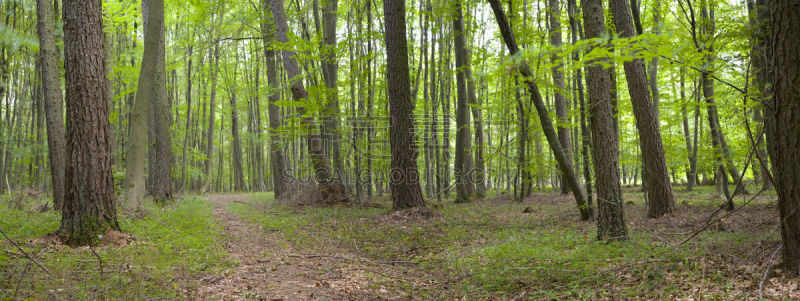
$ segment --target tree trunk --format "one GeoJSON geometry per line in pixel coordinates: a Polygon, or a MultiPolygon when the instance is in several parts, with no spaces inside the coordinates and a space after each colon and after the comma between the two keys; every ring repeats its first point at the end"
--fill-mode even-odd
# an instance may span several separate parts
{"type": "Polygon", "coordinates": [[[467,189],[468,173],[465,157],[470,155],[467,146],[468,140],[470,139],[468,130],[469,126],[467,119],[468,110],[467,105],[467,93],[466,72],[465,68],[468,68],[469,64],[466,53],[466,33],[464,27],[464,20],[462,12],[460,0],[453,0],[453,25],[454,49],[456,61],[457,94],[456,117],[456,148],[454,169],[456,185],[456,203],[461,203],[469,201],[469,193],[467,189]]]}
{"type": "MultiPolygon", "coordinates": [[[[165,65],[165,38],[163,18],[160,18],[161,25],[157,25],[162,29],[157,32],[158,38],[158,58],[156,68],[154,87],[154,94],[149,112],[151,129],[149,136],[150,148],[149,173],[151,185],[150,193],[156,201],[163,202],[172,198],[172,182],[171,177],[172,159],[172,146],[170,128],[171,130],[172,120],[170,106],[167,99],[165,65]]],[[[163,5],[159,7],[151,7],[150,11],[157,9],[161,10],[160,14],[163,15],[163,5]]]]}
{"type": "Polygon", "coordinates": [[[270,13],[268,0],[260,0],[264,11],[264,16],[262,17],[261,28],[264,35],[264,51],[266,62],[268,83],[270,92],[268,98],[269,103],[268,108],[268,119],[270,131],[270,165],[274,189],[274,194],[276,199],[283,199],[288,191],[290,183],[290,175],[288,174],[287,161],[284,155],[281,143],[281,133],[278,131],[281,125],[281,109],[275,104],[279,99],[280,84],[277,75],[278,71],[277,66],[275,52],[272,46],[275,42],[275,28],[270,13]]]}
{"type": "Polygon", "coordinates": [[[800,15],[796,11],[800,5],[797,0],[768,0],[771,50],[773,73],[774,98],[771,102],[771,106],[766,106],[766,116],[769,151],[772,162],[781,162],[773,166],[776,192],[777,190],[783,248],[783,265],[790,273],[800,274],[800,202],[800,134],[800,92],[797,87],[800,86],[800,39],[797,39],[797,30],[800,26],[800,15]]]}
{"type": "MultiPolygon", "coordinates": [[[[597,192],[598,222],[598,239],[605,240],[619,240],[627,238],[627,229],[624,216],[623,199],[619,177],[618,140],[610,95],[611,85],[610,73],[602,67],[607,59],[600,57],[587,67],[590,115],[592,131],[593,150],[597,192]]],[[[585,39],[595,39],[604,36],[606,31],[604,19],[604,11],[601,0],[586,0],[581,2],[584,17],[585,39]]],[[[597,45],[594,47],[602,47],[605,45],[597,45]]]]}
{"type": "Polygon", "coordinates": [[[387,79],[390,111],[390,125],[391,165],[390,181],[393,205],[393,209],[402,209],[425,206],[418,180],[418,173],[416,164],[417,152],[415,145],[414,126],[411,114],[413,113],[413,103],[411,97],[406,34],[405,1],[384,1],[385,29],[385,37],[387,60],[386,81],[387,79]]]}
{"type": "Polygon", "coordinates": [[[53,2],[48,0],[37,0],[37,24],[40,46],[40,55],[41,73],[48,143],[48,150],[50,166],[54,209],[60,211],[64,200],[65,178],[65,146],[63,112],[63,103],[58,60],[59,55],[57,51],[54,33],[55,28],[54,19],[53,2]]]}
{"type": "MultiPolygon", "coordinates": [[[[554,90],[555,107],[556,111],[559,143],[564,151],[568,164],[572,170],[572,164],[571,141],[568,114],[566,99],[564,94],[565,88],[565,83],[563,70],[564,64],[559,59],[558,54],[554,53],[551,56],[551,61],[554,65],[551,70],[554,84],[554,90]]],[[[548,29],[550,36],[551,46],[556,49],[560,48],[562,43],[561,22],[561,12],[559,0],[548,0],[549,18],[549,24],[548,29]]],[[[569,193],[569,189],[565,182],[563,175],[561,176],[561,194],[569,193]]]]}
{"type": "MultiPolygon", "coordinates": [[[[643,61],[639,58],[623,63],[625,71],[637,126],[639,132],[643,163],[645,169],[643,174],[646,178],[649,210],[648,217],[657,218],[673,211],[675,204],[665,158],[659,126],[654,107],[648,89],[643,61]]],[[[635,36],[634,27],[629,5],[625,0],[611,0],[610,4],[617,30],[622,38],[630,38],[635,36]]]]}
{"type": "MultiPolygon", "coordinates": [[[[755,6],[749,10],[754,24],[753,33],[753,59],[752,57],[753,72],[755,76],[754,84],[759,94],[757,94],[762,103],[765,103],[769,97],[773,94],[771,82],[772,78],[769,28],[767,22],[769,22],[769,11],[766,4],[766,0],[756,0],[754,4],[749,0],[747,6],[755,6]]],[[[754,131],[756,136],[757,154],[764,162],[759,162],[761,180],[764,189],[772,189],[772,183],[769,178],[770,172],[767,151],[764,145],[764,134],[754,131]]],[[[764,107],[760,105],[754,109],[753,121],[757,126],[764,124],[764,107]]]]}
{"type": "Polygon", "coordinates": [[[186,101],[187,105],[186,114],[186,119],[184,129],[185,130],[183,142],[181,164],[181,177],[180,184],[181,189],[185,189],[186,183],[186,175],[187,163],[186,161],[188,149],[188,142],[190,133],[189,126],[192,116],[191,117],[192,101],[192,65],[193,45],[189,44],[187,51],[186,83],[187,81],[186,90],[186,101]]]}
{"type": "Polygon", "coordinates": [[[238,57],[238,45],[234,44],[235,48],[234,49],[235,56],[234,61],[234,70],[232,75],[233,81],[232,86],[228,86],[228,90],[230,95],[229,99],[231,107],[231,133],[233,138],[232,147],[233,182],[235,191],[244,191],[247,189],[244,178],[244,174],[242,156],[241,139],[239,133],[239,122],[237,102],[237,74],[239,58],[238,57]]]}
{"type": "MultiPolygon", "coordinates": [[[[101,1],[65,0],[63,6],[66,83],[66,126],[67,158],[65,176],[65,196],[59,233],[68,245],[86,245],[95,243],[99,235],[104,234],[107,229],[119,230],[116,214],[114,190],[109,144],[110,140],[109,108],[106,98],[106,85],[103,43],[102,8],[101,1]]],[[[152,22],[150,32],[157,31],[156,22],[152,22]]],[[[152,0],[155,5],[163,4],[162,0],[152,0]]],[[[155,19],[164,18],[156,14],[151,16],[155,19]]],[[[155,67],[153,55],[151,65],[155,67]]]]}
{"type": "MultiPolygon", "coordinates": [[[[345,191],[344,187],[332,178],[327,157],[322,147],[320,138],[318,134],[308,133],[306,141],[307,141],[308,153],[314,169],[314,175],[317,182],[322,186],[322,190],[331,194],[327,193],[323,197],[324,201],[328,201],[334,199],[340,200],[347,197],[341,195],[345,191]]],[[[301,79],[302,75],[293,50],[282,50],[284,68],[290,81],[290,88],[294,102],[298,104],[308,98],[308,93],[305,89],[301,79]]],[[[289,42],[287,35],[289,31],[288,23],[285,17],[282,0],[270,0],[270,5],[273,15],[278,42],[285,44],[289,42]]],[[[309,116],[301,120],[301,124],[308,131],[312,130],[313,117],[309,116]]],[[[297,106],[296,111],[299,116],[305,115],[307,109],[302,106],[297,106]]]]}
{"type": "MultiPolygon", "coordinates": [[[[217,78],[219,55],[219,44],[215,42],[213,50],[213,64],[211,68],[211,86],[209,110],[209,115],[207,133],[206,140],[207,138],[205,153],[206,157],[204,166],[205,180],[200,190],[203,194],[208,190],[211,183],[214,145],[215,116],[216,102],[215,103],[216,96],[217,78]]],[[[221,161],[217,163],[221,165],[221,161]]]]}
{"type": "MultiPolygon", "coordinates": [[[[582,149],[581,147],[583,166],[583,173],[587,197],[587,205],[591,209],[593,205],[592,194],[592,188],[591,165],[589,157],[590,147],[592,145],[589,130],[587,126],[587,110],[585,105],[584,86],[584,78],[582,72],[583,68],[577,68],[575,75],[575,82],[579,101],[580,117],[581,139],[582,149]]],[[[575,0],[568,0],[568,14],[570,22],[572,42],[573,46],[578,43],[579,32],[581,27],[580,22],[576,17],[578,8],[575,0]]],[[[579,54],[577,50],[572,53],[572,58],[575,62],[579,61],[579,54]]]]}
{"type": "MultiPolygon", "coordinates": [[[[536,108],[545,135],[561,170],[563,175],[567,178],[567,182],[574,196],[581,215],[581,220],[589,220],[593,219],[593,213],[590,208],[586,205],[584,195],[580,188],[576,177],[571,167],[569,166],[565,155],[559,144],[555,130],[543,101],[537,85],[533,80],[531,71],[526,62],[523,61],[516,67],[527,83],[531,99],[536,108]]],[[[491,6],[503,37],[511,55],[514,55],[519,52],[518,48],[503,11],[498,0],[488,0],[491,6]]]]}
{"type": "Polygon", "coordinates": [[[155,82],[158,62],[159,42],[159,32],[163,30],[163,0],[144,0],[143,5],[143,12],[145,24],[145,33],[144,50],[137,88],[131,120],[130,141],[126,163],[126,196],[131,207],[138,209],[145,195],[145,188],[144,165],[148,141],[147,132],[149,112],[153,97],[158,93],[155,82]]]}

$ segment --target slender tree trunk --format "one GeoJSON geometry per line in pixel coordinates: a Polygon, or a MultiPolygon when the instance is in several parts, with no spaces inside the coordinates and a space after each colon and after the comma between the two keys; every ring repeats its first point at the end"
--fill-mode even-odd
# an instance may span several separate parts
{"type": "MultiPolygon", "coordinates": [[[[592,195],[591,163],[589,158],[590,146],[592,145],[589,130],[586,121],[587,110],[585,105],[585,101],[582,68],[578,68],[575,73],[575,81],[579,100],[581,136],[583,169],[583,174],[585,183],[587,198],[587,204],[590,208],[593,206],[592,195]]],[[[570,22],[572,42],[573,45],[577,44],[579,35],[582,36],[579,32],[581,28],[580,21],[576,18],[577,10],[577,5],[575,0],[568,0],[568,14],[570,22]]],[[[575,62],[579,61],[579,53],[575,50],[572,54],[572,58],[575,62]]]]}
{"type": "MultiPolygon", "coordinates": [[[[213,159],[215,122],[216,96],[217,79],[218,73],[219,49],[219,44],[215,42],[213,50],[213,64],[211,67],[211,88],[209,104],[209,113],[207,133],[206,140],[207,138],[205,153],[206,157],[204,166],[205,180],[200,190],[203,194],[208,190],[211,183],[213,159]]],[[[222,164],[221,160],[218,164],[222,164]]]]}
{"type": "MultiPolygon", "coordinates": [[[[48,148],[51,176],[51,183],[53,195],[53,204],[55,209],[60,211],[64,200],[65,178],[65,147],[62,92],[58,67],[58,56],[54,34],[55,27],[53,6],[53,2],[48,0],[37,0],[37,25],[39,37],[41,73],[46,123],[47,127],[48,148]]],[[[4,96],[0,92],[0,99],[4,96]]]]}
{"type": "Polygon", "coordinates": [[[385,27],[385,37],[387,57],[387,78],[390,112],[390,141],[392,158],[391,163],[391,190],[394,209],[402,209],[425,206],[418,180],[418,173],[416,164],[417,154],[414,138],[414,124],[412,119],[413,105],[411,97],[406,35],[405,1],[384,1],[385,27]],[[399,177],[394,176],[399,173],[399,177]]]}
{"type": "MultiPolygon", "coordinates": [[[[106,229],[120,230],[117,220],[109,144],[110,140],[109,107],[106,98],[106,85],[103,42],[102,7],[100,1],[65,0],[63,5],[66,83],[66,126],[67,156],[65,176],[65,196],[59,233],[66,243],[72,245],[83,245],[94,244],[99,234],[104,234],[106,229]]],[[[152,22],[150,32],[157,31],[156,22],[152,22]]],[[[159,0],[152,0],[154,5],[164,4],[159,0]]],[[[154,13],[151,17],[158,19],[164,17],[154,13]]]]}
{"type": "MultiPolygon", "coordinates": [[[[648,202],[648,217],[657,218],[673,211],[675,206],[661,138],[657,116],[648,89],[643,61],[639,59],[623,62],[637,126],[640,134],[640,143],[643,155],[644,176],[646,177],[648,202]]],[[[610,4],[617,30],[622,37],[629,38],[635,36],[633,21],[631,17],[629,4],[624,0],[611,0],[610,4]]]]}
{"type": "MultiPolygon", "coordinates": [[[[150,153],[149,168],[149,175],[151,179],[151,194],[156,201],[163,202],[172,198],[172,182],[171,178],[172,162],[172,146],[170,128],[171,130],[172,120],[170,106],[167,99],[165,65],[165,38],[163,18],[153,21],[162,22],[159,26],[162,30],[157,31],[158,39],[158,56],[156,68],[154,87],[154,94],[152,98],[149,121],[151,130],[149,136],[150,153]]],[[[162,9],[161,15],[163,15],[163,5],[152,9],[162,9]]]]}
{"type": "Polygon", "coordinates": [[[239,122],[237,102],[237,74],[239,58],[238,57],[238,46],[235,47],[234,70],[232,76],[232,86],[228,87],[230,97],[229,97],[231,108],[231,133],[233,138],[232,147],[233,182],[235,191],[244,191],[247,189],[244,178],[244,174],[242,158],[241,139],[239,133],[239,122]]]}
{"type": "Polygon", "coordinates": [[[180,185],[181,189],[184,189],[186,185],[186,179],[187,161],[186,163],[188,148],[188,142],[190,133],[189,126],[191,122],[192,98],[192,65],[193,45],[189,44],[187,52],[186,83],[187,81],[186,90],[186,96],[185,94],[187,105],[185,126],[184,129],[185,133],[184,134],[181,163],[181,178],[180,185]]]}
{"type": "Polygon", "coordinates": [[[469,155],[469,150],[466,143],[470,139],[468,130],[469,126],[467,119],[468,110],[467,105],[467,97],[466,69],[469,65],[466,53],[466,33],[464,27],[464,20],[462,12],[460,0],[453,0],[453,32],[455,49],[457,86],[456,125],[456,144],[455,163],[454,167],[456,186],[456,203],[461,203],[469,201],[469,193],[467,189],[468,174],[469,170],[466,170],[465,157],[469,155]]]}
{"type": "MultiPolygon", "coordinates": [[[[314,169],[314,174],[317,181],[322,186],[323,196],[323,201],[327,202],[332,201],[336,202],[347,199],[344,187],[331,177],[330,168],[328,164],[328,159],[322,148],[321,140],[318,134],[309,133],[306,140],[308,145],[308,154],[314,169]]],[[[305,89],[301,79],[302,75],[293,51],[289,50],[282,50],[284,68],[290,81],[290,89],[292,93],[293,100],[298,104],[308,98],[308,93],[305,89]]],[[[282,0],[270,0],[270,7],[272,11],[275,24],[278,42],[283,43],[288,43],[288,35],[289,27],[284,12],[282,0]]],[[[301,124],[308,130],[312,130],[313,117],[309,116],[301,120],[301,124]]],[[[297,106],[297,114],[301,116],[305,114],[306,108],[302,106],[297,106]]]]}
{"type": "Polygon", "coordinates": [[[267,78],[270,86],[268,99],[269,103],[268,110],[270,134],[270,165],[274,188],[274,194],[276,199],[283,199],[288,192],[290,181],[290,177],[287,166],[288,163],[284,155],[283,151],[281,135],[279,131],[281,124],[281,109],[276,104],[279,99],[280,83],[277,76],[278,70],[274,48],[272,46],[275,42],[275,28],[270,13],[268,0],[260,0],[265,13],[261,23],[262,31],[264,34],[264,51],[267,68],[267,78]]]}
{"type": "MultiPolygon", "coordinates": [[[[566,99],[564,94],[565,88],[565,83],[563,71],[564,64],[559,59],[558,54],[554,53],[551,56],[551,61],[554,65],[551,70],[554,84],[554,92],[555,106],[556,110],[559,142],[565,153],[566,158],[571,169],[572,165],[571,141],[568,114],[566,99]]],[[[548,0],[549,18],[549,24],[548,29],[550,36],[550,43],[553,48],[560,49],[562,42],[561,21],[561,12],[559,0],[548,0]]],[[[565,182],[563,175],[560,184],[562,194],[568,193],[569,189],[565,182]]]]}
{"type": "MultiPolygon", "coordinates": [[[[572,169],[568,164],[566,157],[558,141],[556,132],[543,101],[537,85],[532,78],[532,72],[525,61],[519,63],[517,69],[524,78],[528,86],[531,99],[537,110],[542,127],[549,144],[563,175],[567,178],[567,182],[572,191],[581,215],[581,220],[589,220],[593,219],[593,213],[590,208],[585,204],[585,196],[581,190],[576,177],[572,169]]],[[[498,0],[488,0],[491,6],[502,35],[511,55],[513,55],[519,52],[518,48],[503,11],[498,0]]]]}

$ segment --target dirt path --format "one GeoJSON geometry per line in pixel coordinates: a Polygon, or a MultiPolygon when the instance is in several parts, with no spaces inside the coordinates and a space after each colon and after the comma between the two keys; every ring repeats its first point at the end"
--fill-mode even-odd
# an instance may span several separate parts
{"type": "Polygon", "coordinates": [[[221,276],[211,276],[200,280],[198,284],[197,297],[201,299],[222,300],[391,300],[416,299],[412,296],[403,296],[381,285],[381,281],[393,278],[392,274],[403,274],[399,271],[386,271],[392,268],[384,268],[378,271],[375,267],[347,259],[358,258],[350,254],[337,254],[332,257],[322,256],[314,256],[293,248],[279,237],[278,233],[262,230],[258,226],[243,220],[238,216],[227,211],[228,204],[235,202],[247,203],[249,197],[245,195],[210,195],[206,197],[215,207],[213,213],[223,224],[228,239],[225,243],[225,247],[232,257],[239,261],[238,265],[221,276]]]}

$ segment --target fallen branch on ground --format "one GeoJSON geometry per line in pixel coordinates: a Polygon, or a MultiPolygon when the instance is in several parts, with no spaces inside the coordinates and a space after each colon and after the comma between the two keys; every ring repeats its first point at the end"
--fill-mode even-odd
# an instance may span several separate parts
{"type": "Polygon", "coordinates": [[[309,259],[316,258],[331,258],[349,261],[368,263],[383,264],[389,265],[402,264],[418,264],[418,262],[408,261],[373,261],[361,259],[356,259],[335,255],[319,254],[305,255],[289,254],[288,257],[299,258],[309,259]]]}
{"type": "Polygon", "coordinates": [[[0,234],[1,234],[24,255],[41,269],[49,275],[55,278],[55,275],[53,274],[46,268],[41,264],[32,256],[23,249],[15,242],[6,235],[5,232],[0,229],[0,234]]]}
{"type": "Polygon", "coordinates": [[[760,282],[758,291],[759,299],[763,299],[763,286],[767,279],[772,267],[772,263],[773,259],[780,250],[782,249],[783,245],[781,244],[771,255],[767,261],[766,264],[767,266],[760,282]]]}

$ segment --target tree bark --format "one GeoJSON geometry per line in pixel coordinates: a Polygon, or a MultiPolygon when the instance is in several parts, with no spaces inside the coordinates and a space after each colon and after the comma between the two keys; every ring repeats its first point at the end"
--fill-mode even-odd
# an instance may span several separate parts
{"type": "MultiPolygon", "coordinates": [[[[550,60],[555,65],[551,68],[554,85],[554,94],[558,131],[558,138],[567,160],[570,167],[572,170],[572,156],[571,149],[572,149],[567,105],[564,93],[565,89],[565,82],[563,70],[564,65],[556,53],[552,53],[550,60]]],[[[548,0],[549,17],[548,28],[551,46],[555,49],[559,49],[562,43],[561,22],[561,12],[559,0],[548,0]]],[[[568,193],[569,189],[562,176],[560,185],[562,194],[568,193]]]]}
{"type": "Polygon", "coordinates": [[[413,112],[413,103],[411,97],[406,34],[405,0],[384,1],[385,35],[387,62],[386,81],[387,79],[390,113],[390,143],[392,157],[391,161],[390,182],[392,197],[393,209],[405,209],[415,207],[426,207],[421,191],[416,163],[417,153],[412,116],[413,112]]]}
{"type": "Polygon", "coordinates": [[[211,79],[211,88],[209,104],[209,115],[207,133],[206,140],[207,138],[205,153],[206,157],[204,166],[205,180],[200,190],[203,194],[208,190],[211,183],[213,159],[215,122],[216,96],[217,79],[218,75],[219,48],[219,44],[215,42],[213,50],[213,63],[210,74],[211,79]]]}
{"type": "Polygon", "coordinates": [[[150,0],[150,2],[143,2],[143,7],[146,11],[145,18],[145,33],[144,50],[138,82],[138,86],[134,102],[134,106],[131,118],[130,140],[126,163],[126,195],[129,206],[138,209],[145,195],[145,180],[144,173],[147,145],[147,129],[150,106],[156,93],[155,88],[156,75],[158,62],[159,32],[163,30],[163,0],[150,0]],[[154,8],[161,7],[161,9],[149,9],[154,8]]]}
{"type": "Polygon", "coordinates": [[[268,120],[270,131],[270,165],[273,182],[275,199],[282,199],[288,192],[291,178],[288,173],[287,162],[282,149],[281,134],[279,131],[281,124],[281,109],[275,104],[279,99],[280,84],[277,77],[278,72],[274,47],[275,39],[275,28],[270,13],[268,0],[260,0],[264,10],[264,16],[262,17],[261,28],[264,35],[264,51],[266,62],[269,91],[268,120]]]}
{"type": "Polygon", "coordinates": [[[467,146],[468,140],[470,139],[468,130],[469,126],[467,119],[468,110],[467,105],[467,97],[466,69],[469,65],[466,55],[466,35],[464,27],[464,20],[462,12],[460,0],[452,0],[453,18],[453,33],[455,50],[457,89],[456,122],[456,148],[454,169],[456,185],[456,203],[461,203],[469,201],[469,193],[467,189],[468,173],[465,157],[470,155],[467,146]]]}
{"type": "MultiPolygon", "coordinates": [[[[172,118],[170,108],[170,104],[167,99],[165,65],[165,36],[163,18],[154,21],[163,23],[158,26],[162,29],[157,32],[158,38],[158,56],[156,68],[154,87],[154,93],[149,113],[150,117],[149,150],[150,154],[149,167],[149,175],[151,179],[151,184],[150,193],[157,202],[164,202],[172,198],[172,180],[171,176],[172,162],[172,146],[170,129],[172,124],[172,118]]],[[[158,7],[151,7],[150,12],[154,9],[161,10],[160,15],[163,15],[163,5],[158,7]]]]}
{"type": "MultiPolygon", "coordinates": [[[[648,202],[648,217],[657,218],[673,211],[675,205],[662,142],[658,121],[648,89],[643,60],[635,59],[623,63],[625,71],[637,128],[640,134],[640,144],[643,154],[642,158],[645,170],[644,175],[646,177],[648,202]]],[[[610,4],[617,30],[622,38],[630,38],[635,36],[634,27],[629,5],[625,0],[611,0],[610,4]]]]}
{"type": "Polygon", "coordinates": [[[800,89],[800,39],[797,39],[797,30],[800,26],[800,15],[797,11],[800,4],[799,0],[768,0],[771,50],[773,73],[774,98],[771,102],[771,106],[767,106],[766,118],[769,150],[771,161],[781,163],[773,165],[775,184],[777,193],[781,228],[783,264],[786,270],[794,274],[800,274],[800,202],[800,134],[800,89]]]}
{"type": "MultiPolygon", "coordinates": [[[[588,67],[588,85],[590,114],[597,193],[598,221],[598,240],[619,240],[627,238],[627,228],[624,216],[623,199],[619,176],[618,139],[610,96],[611,84],[610,74],[603,66],[607,59],[601,57],[592,62],[588,67]]],[[[585,39],[595,39],[604,36],[606,31],[604,19],[604,11],[601,0],[586,0],[581,2],[584,19],[585,39]]],[[[603,47],[601,44],[594,47],[603,47]]]]}
{"type": "MultiPolygon", "coordinates": [[[[65,0],[63,6],[66,84],[66,126],[67,158],[65,176],[65,196],[59,233],[68,245],[83,245],[94,244],[99,236],[109,229],[119,230],[116,213],[113,176],[111,168],[110,147],[111,134],[109,120],[109,106],[106,100],[106,84],[103,44],[102,6],[100,1],[65,0]]],[[[159,0],[153,0],[155,4],[164,4],[159,0]]]]}
{"type": "Polygon", "coordinates": [[[51,183],[53,195],[53,204],[55,209],[60,211],[64,201],[65,177],[65,147],[62,92],[58,67],[58,55],[54,33],[55,28],[53,2],[48,0],[37,0],[37,24],[40,46],[40,54],[41,74],[47,132],[48,148],[51,176],[51,183]]]}
{"type": "MultiPolygon", "coordinates": [[[[567,182],[572,191],[581,215],[581,220],[589,220],[593,219],[593,213],[590,208],[585,204],[585,196],[581,190],[576,177],[572,169],[568,164],[567,160],[557,138],[556,132],[543,101],[537,85],[532,78],[532,73],[526,62],[522,61],[517,65],[517,69],[524,78],[529,90],[531,100],[535,106],[544,132],[553,153],[563,174],[567,178],[567,182]]],[[[519,49],[498,0],[489,0],[497,22],[506,45],[511,55],[518,53],[519,49]]]]}

